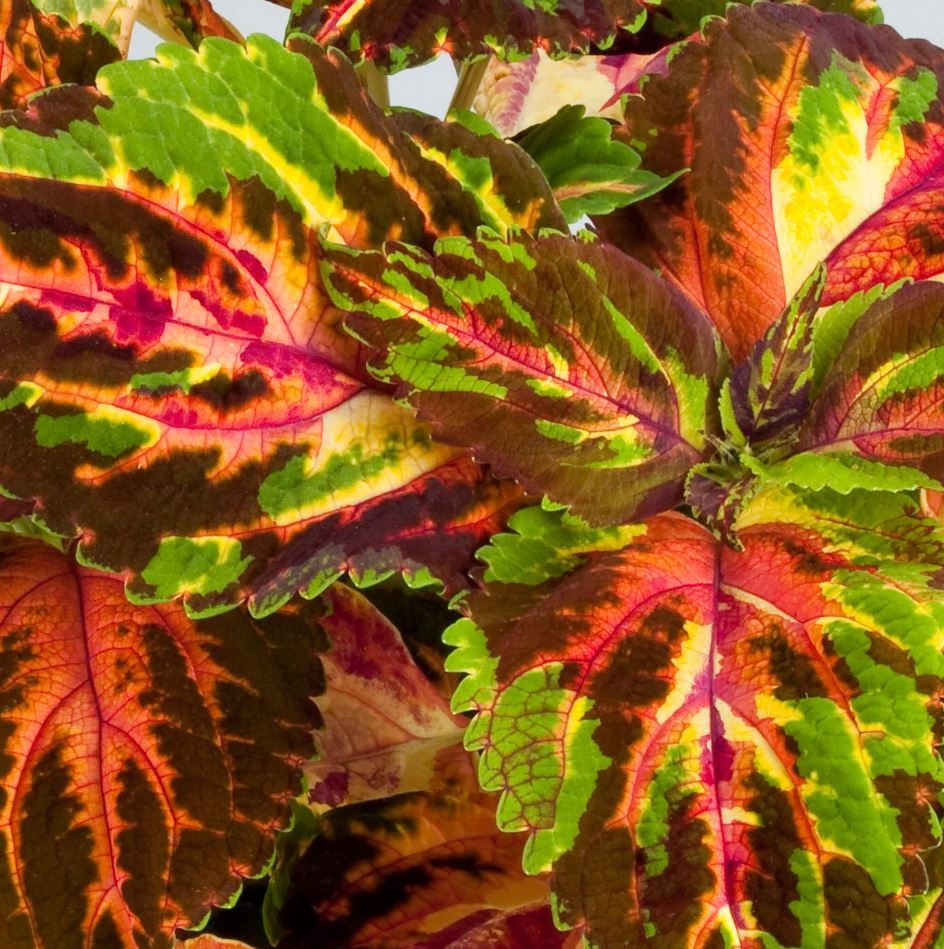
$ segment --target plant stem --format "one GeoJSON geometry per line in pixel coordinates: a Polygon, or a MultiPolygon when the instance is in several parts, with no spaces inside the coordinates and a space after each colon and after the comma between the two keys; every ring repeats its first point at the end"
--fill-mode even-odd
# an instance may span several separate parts
{"type": "Polygon", "coordinates": [[[449,112],[456,110],[466,110],[470,109],[477,93],[487,68],[490,58],[486,56],[473,61],[467,61],[462,65],[457,86],[449,106],[449,112]]]}

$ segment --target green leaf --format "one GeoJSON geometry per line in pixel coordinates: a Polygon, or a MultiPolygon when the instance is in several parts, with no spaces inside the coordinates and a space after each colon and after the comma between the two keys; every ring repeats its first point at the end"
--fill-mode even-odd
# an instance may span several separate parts
{"type": "Polygon", "coordinates": [[[612,139],[613,125],[603,118],[584,117],[584,106],[567,106],[551,119],[532,129],[520,138],[519,144],[537,163],[548,180],[569,224],[574,223],[584,215],[602,215],[646,198],[660,191],[681,175],[684,171],[662,178],[641,168],[639,154],[630,146],[612,139]]]}

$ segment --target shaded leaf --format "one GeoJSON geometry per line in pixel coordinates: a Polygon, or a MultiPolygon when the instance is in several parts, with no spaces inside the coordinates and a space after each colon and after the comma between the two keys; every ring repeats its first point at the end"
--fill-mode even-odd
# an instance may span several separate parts
{"type": "Polygon", "coordinates": [[[942,105],[944,56],[925,41],[905,41],[888,27],[873,27],[792,4],[760,3],[751,8],[731,7],[726,21],[714,20],[705,25],[705,43],[687,43],[671,62],[667,76],[650,78],[643,97],[628,99],[625,136],[645,145],[644,168],[663,177],[685,166],[692,170],[659,196],[597,221],[602,233],[629,253],[653,265],[709,313],[736,360],[745,357],[821,260],[826,262],[828,276],[822,302],[826,307],[879,284],[890,285],[904,277],[929,278],[944,269],[944,245],[938,238],[944,132],[942,105]]]}
{"type": "Polygon", "coordinates": [[[639,154],[626,144],[612,140],[612,124],[603,118],[585,117],[583,106],[564,107],[556,116],[521,137],[519,144],[536,161],[550,184],[568,223],[574,223],[584,215],[605,214],[651,196],[668,185],[683,172],[662,179],[641,168],[639,154]]]}
{"type": "MultiPolygon", "coordinates": [[[[659,0],[652,6],[649,24],[653,32],[664,37],[673,39],[686,37],[699,30],[706,17],[724,17],[731,2],[750,4],[745,0],[659,0]]],[[[884,20],[878,0],[777,0],[777,2],[794,2],[805,3],[822,11],[850,15],[867,23],[880,24],[884,20]]]]}
{"type": "Polygon", "coordinates": [[[320,623],[332,646],[322,659],[328,689],[319,703],[325,726],[318,734],[318,757],[305,768],[312,804],[319,808],[331,808],[429,788],[435,757],[444,747],[460,743],[467,722],[451,714],[447,703],[414,662],[395,627],[358,592],[336,583],[321,596],[327,613],[320,623]]]}
{"type": "Polygon", "coordinates": [[[251,596],[258,612],[273,609],[299,589],[317,591],[344,569],[367,579],[397,569],[425,576],[427,566],[450,587],[462,586],[472,551],[500,524],[501,512],[519,493],[513,485],[495,485],[468,457],[432,442],[427,430],[364,379],[359,345],[339,332],[318,277],[320,250],[312,225],[330,221],[336,235],[358,243],[394,235],[429,241],[438,227],[473,230],[480,216],[473,198],[368,102],[348,65],[312,50],[308,60],[260,37],[247,47],[209,39],[198,53],[165,46],[159,63],[125,63],[105,71],[106,108],[87,90],[60,90],[0,131],[0,268],[4,289],[0,322],[0,484],[6,493],[36,501],[47,526],[68,537],[80,534],[84,559],[129,575],[133,596],[151,601],[186,595],[192,611],[215,610],[251,596]],[[296,98],[282,94],[283,112],[272,111],[267,92],[277,76],[296,77],[296,98]],[[306,131],[301,137],[266,137],[292,106],[306,131]],[[192,80],[181,95],[173,64],[192,80]],[[230,173],[259,176],[240,183],[230,173]],[[360,159],[370,166],[350,175],[360,159]]]}
{"type": "Polygon", "coordinates": [[[874,462],[913,469],[903,474],[913,479],[913,486],[934,487],[916,473],[920,472],[939,482],[944,479],[944,288],[934,281],[902,287],[898,292],[878,301],[855,323],[801,431],[798,448],[822,454],[860,456],[874,470],[874,462]]]}
{"type": "Polygon", "coordinates": [[[288,31],[301,31],[325,46],[335,46],[354,58],[369,60],[390,71],[421,64],[444,50],[456,59],[466,59],[486,53],[513,60],[537,48],[560,54],[608,47],[620,33],[636,31],[645,17],[643,0],[548,0],[538,4],[525,0],[457,0],[446,5],[436,0],[363,0],[353,5],[347,0],[305,0],[294,5],[288,31]]]}
{"type": "Polygon", "coordinates": [[[0,8],[0,109],[22,108],[32,94],[51,85],[63,83],[93,84],[99,68],[120,58],[119,48],[89,22],[70,24],[55,12],[44,13],[30,0],[7,0],[0,8]]]}
{"type": "MultiPolygon", "coordinates": [[[[467,601],[471,615],[446,634],[457,650],[447,666],[470,674],[456,694],[455,708],[478,711],[466,742],[482,752],[480,775],[484,788],[503,792],[497,818],[504,830],[531,832],[524,859],[529,872],[553,871],[559,917],[567,926],[586,927],[587,944],[604,949],[634,945],[704,947],[776,940],[778,945],[932,945],[919,939],[923,915],[940,895],[940,882],[925,862],[940,845],[939,800],[944,773],[941,761],[944,619],[940,595],[944,534],[903,495],[767,490],[743,509],[738,525],[743,553],[721,546],[704,528],[675,512],[647,520],[625,549],[586,555],[584,565],[567,574],[493,580],[467,601]]],[[[508,549],[530,537],[504,535],[505,563],[508,549]]]]}
{"type": "Polygon", "coordinates": [[[205,934],[192,939],[175,941],[174,949],[254,949],[249,944],[236,940],[220,938],[211,934],[205,934]]]}
{"type": "MultiPolygon", "coordinates": [[[[685,484],[684,502],[689,506],[693,517],[710,529],[715,536],[723,540],[735,549],[742,549],[736,533],[736,524],[746,503],[751,499],[762,484],[755,475],[767,472],[755,468],[749,454],[744,459],[719,459],[694,466],[688,474],[685,484]]],[[[768,479],[773,483],[782,483],[773,479],[768,479]]]]}
{"type": "Polygon", "coordinates": [[[300,789],[302,764],[314,752],[313,731],[320,719],[310,697],[319,693],[323,683],[316,652],[326,646],[309,606],[257,622],[244,613],[193,623],[178,606],[145,607],[128,604],[119,579],[81,566],[44,544],[0,535],[0,681],[3,715],[0,800],[0,942],[11,949],[69,946],[83,932],[94,946],[169,948],[175,928],[199,925],[209,909],[238,895],[241,878],[261,874],[271,854],[276,832],[288,821],[290,800],[300,789]]]}
{"type": "Polygon", "coordinates": [[[278,918],[291,887],[291,880],[298,862],[304,852],[321,831],[321,822],[317,814],[307,805],[295,800],[292,804],[292,825],[277,836],[275,850],[263,900],[262,915],[263,928],[271,945],[276,945],[288,933],[279,925],[278,918]]]}
{"type": "Polygon", "coordinates": [[[547,881],[528,878],[521,869],[522,838],[502,834],[495,828],[495,798],[478,790],[472,759],[459,747],[440,752],[437,777],[427,791],[334,810],[323,817],[323,831],[297,865],[291,891],[280,916],[280,924],[292,934],[279,943],[282,949],[300,949],[314,945],[327,949],[343,949],[355,945],[364,949],[404,949],[437,937],[459,920],[486,911],[510,911],[547,898],[547,881]]]}
{"type": "Polygon", "coordinates": [[[817,267],[781,316],[755,345],[749,359],[738,365],[721,390],[721,417],[728,443],[739,448],[749,444],[752,453],[762,454],[788,448],[794,441],[801,425],[805,422],[812,396],[814,329],[826,278],[825,269],[817,267]]]}
{"type": "Polygon", "coordinates": [[[399,384],[399,391],[431,425],[437,438],[472,448],[476,458],[491,465],[499,476],[517,478],[526,489],[572,506],[575,513],[598,525],[629,521],[638,514],[671,507],[678,501],[685,472],[706,453],[706,430],[713,429],[713,395],[722,360],[709,324],[649,271],[609,247],[559,236],[501,238],[484,236],[474,243],[463,239],[439,241],[434,257],[404,246],[388,245],[387,253],[356,254],[340,246],[329,251],[329,287],[337,304],[353,312],[345,325],[379,353],[369,365],[376,378],[399,384]]]}
{"type": "Polygon", "coordinates": [[[576,949],[580,943],[579,934],[561,932],[555,927],[550,906],[546,902],[508,911],[484,910],[463,918],[436,935],[413,945],[415,949],[537,949],[576,949]]]}

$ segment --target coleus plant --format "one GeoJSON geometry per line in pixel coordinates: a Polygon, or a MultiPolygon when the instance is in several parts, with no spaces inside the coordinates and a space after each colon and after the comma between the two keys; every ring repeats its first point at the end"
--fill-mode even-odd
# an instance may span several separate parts
{"type": "Polygon", "coordinates": [[[687,0],[586,3],[295,3],[285,45],[258,35],[245,41],[205,3],[15,3],[4,5],[0,172],[0,945],[20,949],[220,947],[577,947],[931,947],[943,945],[944,528],[939,524],[944,477],[944,238],[944,51],[885,29],[872,2],[733,5],[687,0]],[[458,99],[497,121],[458,109],[447,120],[383,107],[383,72],[420,63],[446,49],[462,66],[458,99]],[[143,62],[120,62],[137,17],[180,43],[143,62]]]}

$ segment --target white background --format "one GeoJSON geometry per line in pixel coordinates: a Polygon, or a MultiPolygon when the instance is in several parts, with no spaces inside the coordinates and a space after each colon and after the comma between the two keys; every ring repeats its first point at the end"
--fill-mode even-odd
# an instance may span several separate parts
{"type": "MultiPolygon", "coordinates": [[[[441,116],[447,107],[455,81],[455,73],[449,60],[442,60],[391,77],[391,99],[394,104],[405,105],[441,116]]],[[[924,37],[944,47],[944,0],[880,0],[887,23],[907,37],[924,37]]],[[[265,0],[213,0],[214,8],[245,35],[254,32],[265,32],[282,39],[289,11],[265,0]]],[[[131,57],[152,56],[156,38],[146,30],[138,27],[132,39],[131,57]]]]}

